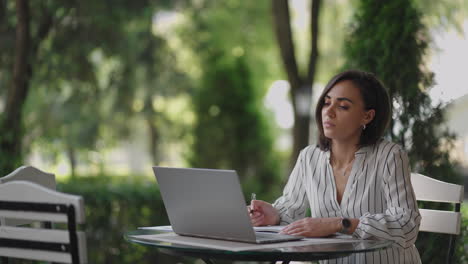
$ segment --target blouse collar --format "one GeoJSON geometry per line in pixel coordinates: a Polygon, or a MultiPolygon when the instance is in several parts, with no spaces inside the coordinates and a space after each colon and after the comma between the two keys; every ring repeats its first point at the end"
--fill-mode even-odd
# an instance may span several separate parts
{"type": "MultiPolygon", "coordinates": [[[[364,146],[360,148],[355,152],[355,157],[358,154],[365,154],[373,150],[374,145],[367,145],[369,146],[364,146]]],[[[326,151],[325,154],[328,160],[330,160],[330,157],[331,153],[330,149],[326,151]]]]}

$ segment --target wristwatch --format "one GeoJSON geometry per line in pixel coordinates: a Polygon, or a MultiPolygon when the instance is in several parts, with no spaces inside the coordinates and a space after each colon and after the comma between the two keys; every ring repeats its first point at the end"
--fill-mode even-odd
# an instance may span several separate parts
{"type": "Polygon", "coordinates": [[[341,228],[340,233],[347,234],[349,234],[350,229],[351,225],[351,221],[347,218],[342,218],[341,221],[341,228]]]}

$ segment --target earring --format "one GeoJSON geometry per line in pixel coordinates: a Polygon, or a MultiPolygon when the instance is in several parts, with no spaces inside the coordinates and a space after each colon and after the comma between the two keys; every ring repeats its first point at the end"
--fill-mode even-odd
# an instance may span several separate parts
{"type": "Polygon", "coordinates": [[[362,127],[363,131],[364,130],[366,129],[366,125],[364,124],[362,127]]]}

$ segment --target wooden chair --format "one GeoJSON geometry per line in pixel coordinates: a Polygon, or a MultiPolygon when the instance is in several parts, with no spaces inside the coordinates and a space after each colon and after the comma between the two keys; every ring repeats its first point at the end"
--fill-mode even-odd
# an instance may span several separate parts
{"type": "Polygon", "coordinates": [[[85,234],[77,230],[77,224],[84,224],[85,217],[83,200],[81,196],[72,195],[61,193],[27,181],[14,181],[3,184],[0,184],[0,217],[7,218],[21,219],[29,221],[45,221],[55,223],[65,223],[67,228],[56,227],[65,225],[56,225],[52,228],[48,229],[10,225],[4,225],[0,226],[0,256],[4,257],[63,263],[87,263],[87,258],[85,234]]]}
{"type": "Polygon", "coordinates": [[[449,211],[425,209],[419,209],[422,217],[420,227],[420,232],[432,232],[446,234],[450,234],[449,247],[447,257],[447,263],[450,263],[454,253],[456,236],[460,234],[462,216],[460,212],[461,205],[463,202],[464,190],[464,186],[444,182],[416,173],[411,173],[411,180],[416,197],[416,200],[421,201],[439,202],[446,203],[451,203],[455,205],[454,211],[449,211]]]}
{"type": "MultiPolygon", "coordinates": [[[[9,174],[5,176],[0,178],[0,184],[6,183],[8,182],[21,180],[36,183],[50,189],[56,190],[56,182],[54,174],[44,172],[32,166],[21,166],[14,171],[9,174]]],[[[32,221],[21,221],[12,219],[8,219],[0,218],[0,225],[21,225],[30,224],[32,221]]]]}

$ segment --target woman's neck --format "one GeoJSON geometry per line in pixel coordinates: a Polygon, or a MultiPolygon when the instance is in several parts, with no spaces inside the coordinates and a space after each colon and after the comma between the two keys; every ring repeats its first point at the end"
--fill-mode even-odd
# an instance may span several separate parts
{"type": "Polygon", "coordinates": [[[354,158],[355,154],[358,149],[358,143],[356,142],[342,142],[332,141],[331,148],[331,157],[333,161],[333,162],[336,166],[341,167],[345,166],[351,162],[354,158]]]}

